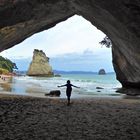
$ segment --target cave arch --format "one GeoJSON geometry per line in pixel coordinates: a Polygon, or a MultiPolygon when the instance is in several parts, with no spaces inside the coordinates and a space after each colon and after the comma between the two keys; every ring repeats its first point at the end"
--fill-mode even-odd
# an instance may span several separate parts
{"type": "Polygon", "coordinates": [[[136,0],[132,1],[124,0],[103,0],[105,1],[99,0],[88,0],[84,1],[76,0],[46,0],[48,1],[42,0],[34,0],[30,1],[26,0],[6,0],[4,1],[0,1],[0,51],[7,49],[19,43],[33,34],[50,28],[54,26],[58,23],[65,20],[70,17],[76,14],[82,16],[89,21],[99,29],[105,33],[111,39],[113,44],[112,48],[113,60],[113,64],[117,75],[117,79],[121,82],[124,87],[131,87],[140,88],[140,59],[139,55],[140,51],[139,47],[140,43],[139,37],[140,37],[140,2],[136,0]]]}

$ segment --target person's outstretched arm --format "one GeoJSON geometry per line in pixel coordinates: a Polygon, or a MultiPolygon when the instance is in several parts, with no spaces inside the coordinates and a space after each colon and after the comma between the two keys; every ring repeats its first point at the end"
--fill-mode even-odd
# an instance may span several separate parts
{"type": "Polygon", "coordinates": [[[80,87],[73,85],[72,84],[73,87],[80,88],[80,87]]]}
{"type": "Polygon", "coordinates": [[[64,85],[56,86],[58,87],[62,87],[66,86],[66,84],[64,85]]]}

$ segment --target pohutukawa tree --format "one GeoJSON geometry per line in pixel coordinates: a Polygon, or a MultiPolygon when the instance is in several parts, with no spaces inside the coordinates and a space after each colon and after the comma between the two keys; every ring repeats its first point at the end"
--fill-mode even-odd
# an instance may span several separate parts
{"type": "Polygon", "coordinates": [[[101,42],[99,42],[102,46],[106,46],[108,48],[112,47],[112,43],[110,39],[108,38],[110,37],[105,36],[101,42]]]}

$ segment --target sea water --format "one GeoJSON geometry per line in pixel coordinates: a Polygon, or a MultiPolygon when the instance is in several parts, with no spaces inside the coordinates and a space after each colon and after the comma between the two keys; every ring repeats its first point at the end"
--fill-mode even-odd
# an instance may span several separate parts
{"type": "Polygon", "coordinates": [[[0,90],[3,91],[10,92],[8,93],[23,95],[38,96],[45,97],[45,94],[50,92],[52,90],[59,90],[61,91],[61,95],[60,98],[64,98],[66,97],[65,93],[66,89],[66,87],[64,87],[58,88],[57,86],[66,84],[66,80],[70,80],[72,84],[77,86],[81,88],[77,88],[73,87],[72,94],[72,98],[87,96],[92,97],[120,97],[120,94],[115,91],[122,86],[121,85],[116,79],[116,78],[115,74],[98,75],[96,74],[64,74],[60,76],[62,77],[53,77],[49,78],[45,77],[31,77],[25,76],[13,77],[13,79],[11,83],[4,85],[0,85],[1,86],[0,90]]]}

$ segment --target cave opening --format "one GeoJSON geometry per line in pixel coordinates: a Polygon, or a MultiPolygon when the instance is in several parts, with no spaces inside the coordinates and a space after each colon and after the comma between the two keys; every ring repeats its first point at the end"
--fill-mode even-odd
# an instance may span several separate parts
{"type": "MultiPolygon", "coordinates": [[[[64,21],[58,24],[54,27],[45,31],[36,34],[10,49],[5,51],[1,53],[2,55],[8,57],[9,54],[10,59],[16,63],[19,70],[23,72],[28,70],[29,65],[31,61],[34,49],[43,50],[50,59],[50,64],[56,74],[64,75],[64,79],[69,78],[77,84],[78,79],[84,83],[78,83],[83,87],[83,91],[89,93],[87,94],[91,94],[94,92],[96,96],[99,95],[106,95],[109,93],[110,95],[116,95],[112,88],[120,87],[120,83],[115,79],[116,76],[112,64],[112,59],[111,48],[107,48],[98,44],[106,35],[99,30],[95,27],[88,21],[82,17],[77,15],[75,15],[64,21]],[[99,76],[98,73],[100,69],[104,69],[108,76],[106,78],[103,76],[99,76]],[[92,86],[94,83],[95,82],[95,86],[92,86]],[[106,87],[108,83],[109,87],[106,87]],[[103,91],[106,94],[102,94],[103,91]],[[22,47],[22,52],[21,50],[22,47]],[[113,90],[113,94],[112,93],[113,90]]],[[[31,88],[32,92],[38,91],[35,87],[34,91],[31,87],[20,92],[31,92],[30,89],[31,88]]],[[[53,83],[56,87],[56,83],[54,84],[53,81],[51,87],[56,88],[53,87],[53,83]]],[[[39,90],[43,90],[40,87],[39,90]]],[[[20,87],[19,85],[15,87],[20,87]]],[[[21,90],[19,88],[18,92],[21,90]]],[[[80,92],[76,90],[75,92],[80,92]]]]}

